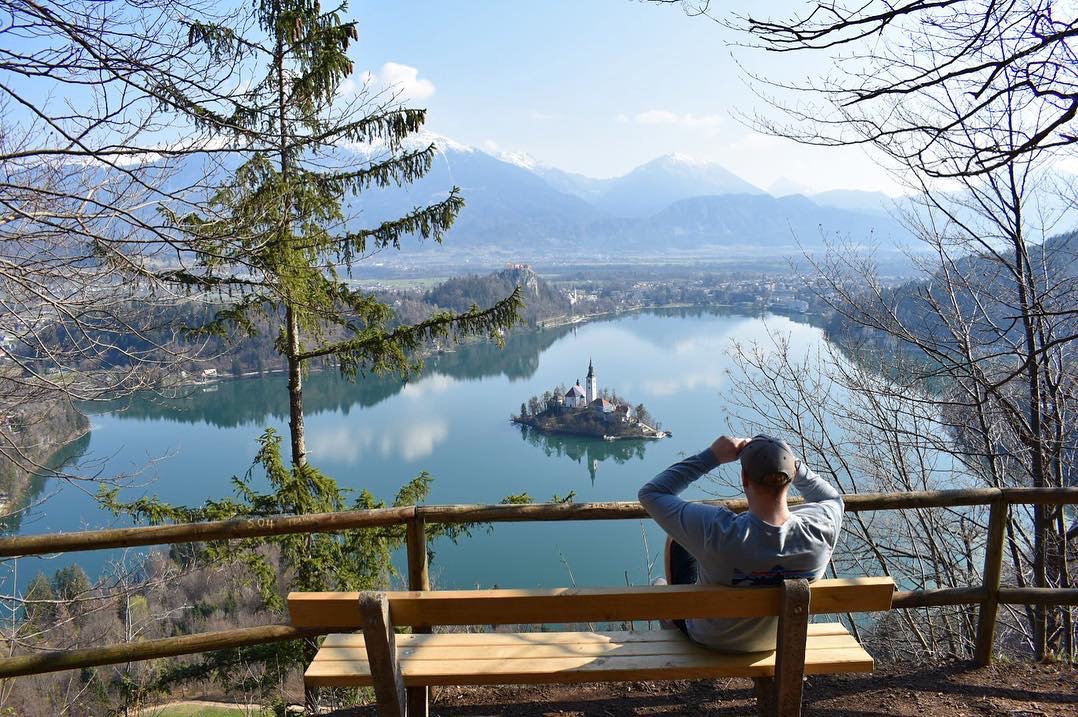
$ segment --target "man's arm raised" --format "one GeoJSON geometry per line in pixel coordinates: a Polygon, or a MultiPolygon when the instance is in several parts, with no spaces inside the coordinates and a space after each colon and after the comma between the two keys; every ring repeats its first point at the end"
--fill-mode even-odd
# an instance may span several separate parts
{"type": "Polygon", "coordinates": [[[715,548],[715,531],[721,531],[725,523],[733,520],[735,514],[724,508],[687,502],[678,496],[694,481],[722,463],[735,461],[740,450],[748,441],[743,439],[720,436],[710,447],[693,456],[672,465],[642,487],[638,494],[639,501],[651,517],[675,540],[692,553],[698,554],[710,547],[715,548]]]}
{"type": "Polygon", "coordinates": [[[832,527],[828,539],[829,544],[834,548],[841,526],[844,510],[844,504],[841,494],[830,484],[806,466],[802,459],[793,479],[793,486],[804,499],[805,505],[798,509],[803,515],[805,511],[821,514],[832,527]]]}

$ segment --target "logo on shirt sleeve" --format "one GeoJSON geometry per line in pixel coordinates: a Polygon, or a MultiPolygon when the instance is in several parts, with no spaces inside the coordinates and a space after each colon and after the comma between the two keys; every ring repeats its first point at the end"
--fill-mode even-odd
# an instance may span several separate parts
{"type": "Polygon", "coordinates": [[[733,573],[732,586],[780,586],[785,579],[804,579],[811,580],[815,578],[814,571],[794,571],[786,570],[782,565],[776,565],[769,570],[745,572],[735,567],[733,573]]]}

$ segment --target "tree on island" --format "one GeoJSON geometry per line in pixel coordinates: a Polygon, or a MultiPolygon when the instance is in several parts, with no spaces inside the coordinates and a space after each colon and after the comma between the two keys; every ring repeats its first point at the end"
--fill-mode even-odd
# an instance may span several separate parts
{"type": "Polygon", "coordinates": [[[544,432],[608,438],[660,438],[665,435],[660,430],[660,423],[653,418],[642,403],[631,411],[631,404],[610,389],[604,389],[591,405],[573,407],[558,401],[558,397],[565,395],[564,386],[559,386],[552,392],[547,390],[540,396],[535,394],[521,404],[519,415],[509,417],[514,422],[531,427],[544,432]],[[600,399],[614,404],[615,410],[607,410],[609,406],[598,409],[600,399]]]}

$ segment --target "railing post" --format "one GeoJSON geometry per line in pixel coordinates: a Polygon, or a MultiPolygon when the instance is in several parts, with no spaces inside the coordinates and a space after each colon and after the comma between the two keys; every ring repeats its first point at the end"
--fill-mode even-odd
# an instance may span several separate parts
{"type": "Polygon", "coordinates": [[[430,590],[428,559],[425,525],[426,521],[422,516],[416,515],[407,520],[406,526],[407,536],[408,590],[430,590]]]}
{"type": "Polygon", "coordinates": [[[983,571],[983,587],[986,595],[980,606],[975,649],[975,660],[978,665],[985,666],[991,663],[994,644],[995,629],[997,618],[1004,546],[1005,528],[1009,513],[1009,504],[1001,491],[1000,496],[991,504],[983,571]]]}
{"type": "MultiPolygon", "coordinates": [[[[427,542],[424,518],[418,514],[407,520],[407,544],[408,584],[409,590],[430,590],[427,542]]],[[[427,717],[429,709],[428,687],[424,686],[407,687],[408,717],[427,717]]],[[[430,626],[413,626],[413,633],[429,633],[433,631],[430,626]]]]}

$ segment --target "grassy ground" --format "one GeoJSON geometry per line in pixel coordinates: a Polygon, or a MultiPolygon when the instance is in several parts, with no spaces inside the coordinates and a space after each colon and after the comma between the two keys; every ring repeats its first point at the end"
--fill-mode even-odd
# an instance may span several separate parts
{"type": "Polygon", "coordinates": [[[145,710],[140,713],[139,717],[270,717],[270,711],[250,709],[243,707],[232,707],[212,705],[204,703],[179,703],[145,710]]]}

